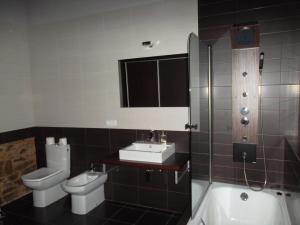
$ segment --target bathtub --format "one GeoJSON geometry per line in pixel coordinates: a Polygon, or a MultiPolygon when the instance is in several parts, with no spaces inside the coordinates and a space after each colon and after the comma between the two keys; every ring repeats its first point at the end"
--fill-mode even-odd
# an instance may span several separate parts
{"type": "MultiPolygon", "coordinates": [[[[211,184],[204,198],[193,219],[189,221],[188,225],[300,225],[297,215],[294,219],[289,216],[287,196],[283,195],[278,195],[276,190],[265,189],[263,192],[255,192],[243,186],[220,183],[214,182],[216,183],[211,184]],[[240,198],[242,193],[246,193],[249,198],[245,201],[240,198]]],[[[291,205],[291,209],[297,209],[293,206],[296,204],[300,208],[299,201],[293,202],[292,200],[291,205]]],[[[300,214],[299,210],[296,214],[296,215],[300,214]]]]}
{"type": "Polygon", "coordinates": [[[206,191],[207,191],[209,184],[209,182],[207,181],[195,179],[192,179],[192,213],[194,216],[196,212],[199,207],[204,196],[206,191]]]}

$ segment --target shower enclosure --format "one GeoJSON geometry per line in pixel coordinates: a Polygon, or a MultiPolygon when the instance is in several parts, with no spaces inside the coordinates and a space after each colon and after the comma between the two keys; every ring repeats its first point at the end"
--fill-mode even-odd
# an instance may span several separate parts
{"type": "Polygon", "coordinates": [[[191,202],[192,216],[194,215],[199,207],[204,196],[211,182],[211,153],[212,149],[210,144],[211,143],[212,120],[211,115],[212,105],[211,96],[212,98],[211,89],[211,47],[203,42],[199,41],[199,39],[193,32],[189,37],[188,50],[189,48],[189,70],[190,90],[189,88],[190,96],[190,123],[186,125],[186,129],[190,129],[190,135],[191,171],[191,196],[191,202]]]}
{"type": "Polygon", "coordinates": [[[197,218],[196,212],[206,208],[204,197],[209,196],[208,187],[211,191],[218,183],[225,186],[229,183],[234,185],[238,184],[244,186],[245,192],[251,191],[246,182],[245,170],[251,186],[264,187],[265,172],[268,176],[266,191],[272,187],[278,190],[292,192],[283,197],[289,215],[287,220],[291,220],[291,224],[300,224],[299,210],[300,202],[300,169],[299,112],[300,86],[299,75],[300,43],[298,38],[299,32],[291,31],[279,34],[261,34],[260,53],[264,53],[265,59],[264,68],[260,71],[262,82],[252,87],[259,89],[258,123],[259,125],[256,134],[258,138],[256,156],[257,163],[242,164],[234,161],[234,154],[232,140],[233,133],[232,121],[240,121],[240,115],[233,118],[232,107],[232,92],[236,89],[232,84],[232,76],[235,70],[233,66],[233,53],[229,30],[216,39],[209,39],[213,45],[213,64],[212,59],[212,48],[193,34],[190,35],[189,42],[190,94],[190,122],[186,127],[190,129],[191,145],[191,200],[192,218],[197,218]],[[212,114],[212,85],[214,92],[214,104],[213,119],[212,114]],[[266,173],[264,166],[264,160],[267,161],[266,173]],[[214,146],[213,151],[216,155],[212,155],[212,145],[214,146]],[[213,165],[213,177],[210,171],[213,165]],[[212,80],[212,64],[213,66],[213,83],[212,80]],[[212,131],[212,120],[215,125],[212,131]],[[215,184],[211,185],[212,177],[215,184]],[[215,136],[212,141],[212,132],[215,136]],[[263,151],[265,147],[265,158],[263,151]]]}

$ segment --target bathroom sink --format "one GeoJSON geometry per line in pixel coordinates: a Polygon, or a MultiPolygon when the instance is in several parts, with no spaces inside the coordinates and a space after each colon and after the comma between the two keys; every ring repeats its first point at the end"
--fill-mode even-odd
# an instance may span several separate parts
{"type": "Polygon", "coordinates": [[[166,149],[167,147],[168,146],[164,143],[141,142],[135,142],[131,144],[133,145],[128,146],[130,147],[130,149],[137,151],[141,151],[160,152],[166,149]]]}
{"type": "Polygon", "coordinates": [[[119,156],[120,160],[126,160],[139,161],[148,162],[161,163],[165,161],[168,158],[175,153],[175,143],[163,143],[141,142],[135,142],[130,145],[124,148],[119,150],[119,156]]]}

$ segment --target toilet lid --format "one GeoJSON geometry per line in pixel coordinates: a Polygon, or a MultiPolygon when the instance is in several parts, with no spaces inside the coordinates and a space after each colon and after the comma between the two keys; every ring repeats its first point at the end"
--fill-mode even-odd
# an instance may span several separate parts
{"type": "Polygon", "coordinates": [[[59,170],[51,168],[46,168],[44,167],[27,174],[23,176],[22,177],[23,180],[30,181],[37,181],[35,182],[41,181],[48,178],[58,174],[62,172],[62,170],[59,170]]]}

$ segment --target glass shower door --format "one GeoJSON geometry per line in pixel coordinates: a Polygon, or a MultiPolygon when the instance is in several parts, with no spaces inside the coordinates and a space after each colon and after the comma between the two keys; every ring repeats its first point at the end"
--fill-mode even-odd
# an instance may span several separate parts
{"type": "Polygon", "coordinates": [[[199,40],[199,39],[193,32],[189,37],[189,68],[190,90],[190,123],[185,127],[190,129],[190,134],[191,140],[190,144],[191,162],[191,189],[192,197],[191,201],[192,207],[192,218],[199,207],[204,196],[210,184],[210,141],[211,120],[210,116],[211,94],[209,72],[210,74],[210,60],[209,55],[210,51],[210,47],[199,40]]]}

